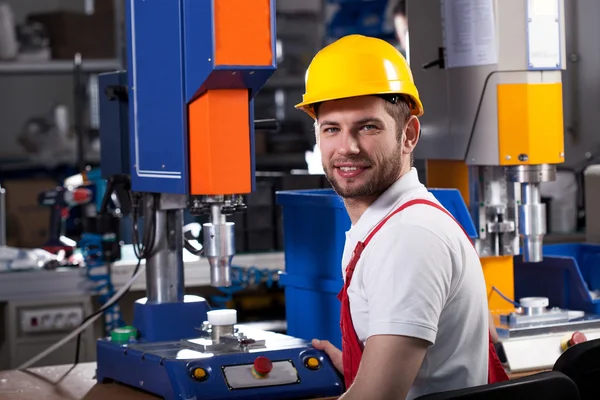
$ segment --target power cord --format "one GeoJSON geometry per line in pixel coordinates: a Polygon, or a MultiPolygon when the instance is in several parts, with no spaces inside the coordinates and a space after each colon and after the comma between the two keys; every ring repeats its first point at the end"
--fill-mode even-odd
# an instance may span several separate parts
{"type": "Polygon", "coordinates": [[[498,70],[490,72],[486,77],[479,100],[477,109],[475,114],[474,119],[465,151],[464,158],[465,162],[467,160],[471,145],[473,140],[477,122],[478,120],[482,105],[486,91],[490,78],[494,75],[498,73],[509,73],[526,72],[530,72],[530,70],[526,70],[506,70],[502,71],[498,70]]]}
{"type": "Polygon", "coordinates": [[[496,292],[506,301],[510,303],[514,306],[518,308],[520,307],[520,304],[517,302],[513,300],[512,300],[505,295],[498,289],[494,286],[492,286],[492,290],[496,292]]]}
{"type": "MultiPolygon", "coordinates": [[[[75,363],[73,367],[77,365],[79,361],[81,334],[108,309],[120,301],[129,290],[134,281],[139,277],[144,270],[141,266],[141,260],[149,257],[153,254],[155,241],[155,214],[157,207],[157,198],[153,196],[151,200],[151,207],[147,210],[149,214],[144,216],[144,231],[141,244],[139,242],[138,227],[139,217],[141,213],[140,208],[140,201],[144,197],[140,194],[133,195],[128,191],[129,196],[134,198],[132,212],[133,216],[132,220],[133,224],[133,242],[134,251],[138,260],[136,267],[132,276],[128,282],[111,298],[97,311],[85,318],[77,328],[53,345],[24,363],[17,368],[19,370],[24,370],[63,346],[75,337],[76,339],[75,363]]],[[[105,196],[111,195],[105,192],[105,196]]]]}
{"type": "MultiPolygon", "coordinates": [[[[141,261],[151,256],[154,250],[155,238],[155,214],[157,207],[157,198],[152,195],[151,202],[151,206],[149,210],[149,215],[144,215],[144,230],[141,245],[139,242],[139,219],[142,213],[140,204],[144,199],[143,195],[137,193],[133,195],[132,204],[132,235],[134,252],[138,261],[133,276],[137,274],[141,265],[141,261]]],[[[110,305],[108,302],[98,310],[83,320],[82,325],[93,318],[100,315],[115,304],[119,302],[128,291],[123,291],[110,305]]],[[[79,364],[80,351],[81,331],[77,336],[75,356],[74,361],[74,365],[79,364]]]]}
{"type": "MultiPolygon", "coordinates": [[[[63,346],[89,327],[96,319],[100,317],[101,313],[96,313],[96,314],[66,336],[53,345],[16,368],[19,370],[23,370],[28,368],[63,346]]],[[[136,274],[106,303],[108,304],[112,304],[126,292],[145,269],[141,267],[136,274]]]]}
{"type": "MultiPolygon", "coordinates": [[[[96,320],[95,319],[101,315],[107,310],[120,301],[124,295],[129,291],[127,290],[121,293],[118,297],[115,297],[113,301],[109,301],[104,304],[101,308],[84,319],[80,325],[80,327],[82,326],[92,319],[96,320]]],[[[74,362],[74,366],[79,363],[80,351],[81,337],[82,331],[77,334],[76,346],[74,362]]],[[[132,278],[137,274],[141,265],[141,259],[138,259],[136,267],[132,276],[132,278]]]]}

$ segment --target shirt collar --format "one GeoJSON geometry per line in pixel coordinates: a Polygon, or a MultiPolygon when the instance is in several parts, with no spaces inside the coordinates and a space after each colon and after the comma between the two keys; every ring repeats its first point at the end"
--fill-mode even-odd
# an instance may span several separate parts
{"type": "Polygon", "coordinates": [[[420,189],[425,189],[425,187],[419,180],[416,168],[412,167],[407,173],[403,175],[373,202],[362,215],[355,225],[346,233],[357,240],[363,240],[371,229],[388,214],[393,210],[398,203],[410,193],[420,189]]]}

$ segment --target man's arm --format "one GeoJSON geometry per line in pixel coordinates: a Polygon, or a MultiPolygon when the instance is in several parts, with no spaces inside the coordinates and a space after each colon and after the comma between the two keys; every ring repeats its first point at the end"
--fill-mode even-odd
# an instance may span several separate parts
{"type": "Polygon", "coordinates": [[[365,347],[357,376],[345,399],[364,398],[376,400],[405,399],[420,368],[428,347],[436,343],[439,319],[451,289],[453,267],[450,249],[436,234],[420,226],[409,226],[399,230],[390,224],[383,228],[362,256],[366,257],[364,269],[353,279],[361,279],[368,304],[368,322],[365,347]]]}
{"type": "Polygon", "coordinates": [[[356,378],[352,386],[340,399],[349,400],[355,399],[392,400],[405,399],[418,372],[426,353],[429,343],[421,339],[397,335],[376,335],[370,337],[367,341],[356,378]]]}

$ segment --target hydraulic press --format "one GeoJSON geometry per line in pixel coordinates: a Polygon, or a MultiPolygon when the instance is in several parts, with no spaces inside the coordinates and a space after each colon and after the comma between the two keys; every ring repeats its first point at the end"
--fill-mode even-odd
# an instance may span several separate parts
{"type": "Polygon", "coordinates": [[[254,126],[253,99],[276,69],[275,0],[178,0],[158,1],[128,0],[126,8],[127,70],[101,75],[101,166],[103,177],[111,182],[128,176],[133,199],[134,247],[138,256],[145,259],[147,296],[135,302],[133,327],[115,329],[109,337],[98,340],[98,382],[117,381],[169,399],[215,399],[246,398],[279,399],[337,396],[343,392],[343,383],[326,355],[300,339],[237,325],[236,310],[212,310],[203,298],[184,295],[183,248],[206,257],[210,264],[211,286],[220,287],[231,286],[230,267],[235,251],[234,223],[227,221],[227,216],[244,210],[243,195],[252,192],[254,185],[254,126]],[[203,249],[193,249],[182,233],[184,209],[194,214],[207,213],[211,221],[203,225],[203,249]],[[143,216],[144,229],[137,225],[143,216]]]}
{"type": "Polygon", "coordinates": [[[566,66],[564,0],[473,0],[461,1],[439,0],[409,0],[407,4],[410,41],[410,63],[419,93],[427,111],[422,118],[422,134],[414,157],[427,160],[427,184],[431,187],[460,189],[478,233],[474,243],[479,253],[487,286],[489,308],[495,316],[507,368],[514,372],[550,368],[565,348],[584,331],[588,339],[600,338],[600,317],[582,312],[557,309],[534,290],[530,290],[527,298],[515,299],[515,263],[526,263],[544,269],[544,237],[547,233],[546,210],[541,198],[540,185],[555,179],[557,166],[565,161],[562,84],[562,72],[566,66]]]}

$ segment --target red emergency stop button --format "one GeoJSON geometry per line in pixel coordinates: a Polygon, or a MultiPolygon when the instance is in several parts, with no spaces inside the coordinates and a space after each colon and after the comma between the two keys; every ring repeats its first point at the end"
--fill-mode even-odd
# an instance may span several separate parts
{"type": "Polygon", "coordinates": [[[563,350],[563,351],[577,344],[582,343],[587,341],[586,337],[583,333],[576,331],[571,336],[566,338],[561,342],[561,346],[563,350]]]}
{"type": "Polygon", "coordinates": [[[265,379],[272,370],[273,366],[272,362],[268,358],[263,356],[260,356],[255,359],[252,370],[252,374],[258,379],[265,379]]]}
{"type": "Polygon", "coordinates": [[[86,203],[90,201],[92,197],[92,194],[91,190],[82,188],[78,188],[78,189],[73,190],[72,199],[73,202],[78,204],[82,204],[86,203]]]}

